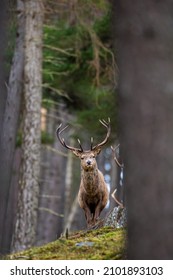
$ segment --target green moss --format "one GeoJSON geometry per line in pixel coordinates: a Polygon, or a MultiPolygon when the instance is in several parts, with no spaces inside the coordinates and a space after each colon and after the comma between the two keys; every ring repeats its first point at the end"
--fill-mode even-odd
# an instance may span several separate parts
{"type": "Polygon", "coordinates": [[[125,259],[125,245],[126,233],[125,229],[114,229],[109,227],[105,227],[100,229],[96,230],[76,232],[71,235],[66,239],[62,237],[56,241],[50,243],[41,247],[35,247],[25,251],[10,255],[6,258],[14,260],[15,259],[19,259],[42,260],[40,259],[49,260],[65,260],[63,259],[74,260],[82,259],[91,260],[100,260],[125,259]],[[82,244],[84,246],[77,246],[76,243],[82,244]],[[92,243],[86,243],[91,241],[92,243]],[[87,245],[92,244],[92,246],[87,245]]]}

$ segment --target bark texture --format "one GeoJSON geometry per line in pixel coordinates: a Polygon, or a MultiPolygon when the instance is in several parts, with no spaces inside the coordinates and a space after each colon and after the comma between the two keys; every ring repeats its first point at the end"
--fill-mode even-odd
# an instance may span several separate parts
{"type": "Polygon", "coordinates": [[[8,226],[6,223],[7,208],[10,185],[12,173],[13,160],[15,149],[16,140],[20,111],[21,99],[23,91],[23,77],[24,55],[24,39],[25,25],[24,8],[24,4],[22,0],[17,0],[17,31],[16,44],[10,73],[9,78],[7,94],[2,127],[1,129],[0,146],[0,153],[1,157],[0,162],[0,191],[1,189],[0,198],[1,199],[0,206],[0,241],[1,253],[5,253],[9,250],[10,244],[10,240],[7,238],[10,234],[8,226]]]}
{"type": "MultiPolygon", "coordinates": [[[[73,166],[73,154],[69,151],[68,150],[67,157],[66,171],[65,184],[65,192],[64,197],[65,195],[64,203],[65,207],[64,208],[64,221],[63,219],[64,230],[66,229],[66,225],[68,220],[68,217],[70,213],[71,195],[72,184],[73,166]]],[[[70,139],[70,146],[74,146],[74,138],[70,139]]]]}
{"type": "Polygon", "coordinates": [[[39,189],[40,165],[40,143],[41,133],[40,120],[41,104],[42,66],[42,40],[43,18],[43,12],[42,1],[29,0],[25,2],[26,23],[25,40],[25,55],[24,78],[24,103],[23,134],[23,139],[22,148],[23,158],[21,166],[20,188],[19,192],[18,203],[17,216],[15,228],[15,232],[13,238],[13,251],[23,250],[33,245],[35,241],[36,228],[37,222],[38,201],[39,189]]]}
{"type": "Polygon", "coordinates": [[[1,63],[0,72],[0,89],[1,93],[0,112],[0,129],[1,127],[3,122],[3,118],[6,100],[7,93],[6,84],[5,86],[6,80],[6,74],[4,70],[5,68],[5,49],[7,45],[7,31],[9,19],[8,10],[8,4],[6,0],[1,0],[0,3],[0,45],[0,59],[1,63]]]}
{"type": "Polygon", "coordinates": [[[133,4],[129,1],[119,1],[115,4],[117,33],[117,40],[116,49],[118,56],[118,63],[120,71],[119,96],[120,114],[120,128],[123,153],[123,158],[125,165],[125,177],[128,217],[128,259],[173,259],[173,253],[172,239],[173,233],[173,205],[172,201],[173,193],[173,151],[172,147],[173,139],[173,112],[172,108],[173,100],[173,53],[172,49],[173,43],[173,34],[172,30],[173,22],[172,12],[173,8],[173,2],[169,0],[165,1],[158,1],[152,0],[142,1],[134,0],[133,4]]]}

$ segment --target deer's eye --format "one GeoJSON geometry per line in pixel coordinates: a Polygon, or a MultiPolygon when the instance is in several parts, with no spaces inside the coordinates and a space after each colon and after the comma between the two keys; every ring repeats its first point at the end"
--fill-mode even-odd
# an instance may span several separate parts
{"type": "Polygon", "coordinates": [[[85,158],[82,156],[81,159],[82,160],[85,158]]]}
{"type": "Polygon", "coordinates": [[[92,157],[91,155],[91,158],[95,158],[94,154],[92,157]]]}

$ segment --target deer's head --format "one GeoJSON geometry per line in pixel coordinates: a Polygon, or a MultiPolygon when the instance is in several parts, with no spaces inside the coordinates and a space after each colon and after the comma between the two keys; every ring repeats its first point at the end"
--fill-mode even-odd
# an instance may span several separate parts
{"type": "Polygon", "coordinates": [[[72,151],[81,161],[81,167],[86,171],[90,171],[95,169],[96,166],[97,168],[96,158],[95,160],[96,157],[100,152],[102,148],[107,142],[110,135],[110,130],[111,132],[110,125],[110,120],[109,118],[107,123],[105,120],[100,120],[100,123],[107,129],[107,133],[105,139],[100,143],[94,146],[93,145],[93,138],[91,138],[91,146],[90,150],[84,151],[81,144],[80,140],[78,139],[79,146],[80,148],[71,147],[65,143],[64,138],[61,138],[60,134],[69,126],[64,127],[66,128],[61,129],[62,125],[63,124],[60,124],[56,131],[57,135],[58,138],[61,144],[66,148],[72,151]]]}

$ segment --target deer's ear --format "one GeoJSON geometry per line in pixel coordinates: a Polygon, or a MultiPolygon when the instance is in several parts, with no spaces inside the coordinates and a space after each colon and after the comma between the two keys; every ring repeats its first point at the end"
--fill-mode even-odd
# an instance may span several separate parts
{"type": "Polygon", "coordinates": [[[78,157],[80,157],[81,153],[80,151],[73,151],[73,154],[78,157]]]}
{"type": "Polygon", "coordinates": [[[101,148],[96,148],[94,151],[94,155],[96,156],[101,152],[101,148]]]}

